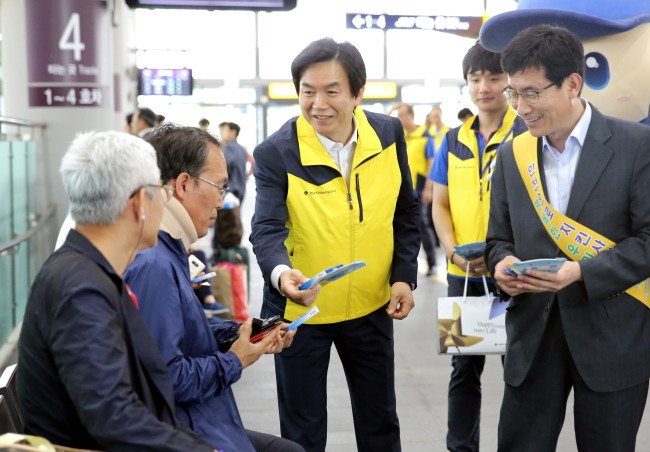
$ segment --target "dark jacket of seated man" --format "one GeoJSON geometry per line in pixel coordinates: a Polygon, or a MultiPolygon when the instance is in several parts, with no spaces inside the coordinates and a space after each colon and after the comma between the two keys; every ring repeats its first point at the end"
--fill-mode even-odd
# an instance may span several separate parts
{"type": "Polygon", "coordinates": [[[166,366],[124,283],[105,258],[84,236],[72,229],[65,244],[47,260],[34,282],[25,313],[19,345],[17,387],[26,433],[45,437],[53,443],[79,448],[125,451],[214,451],[201,438],[174,418],[173,390],[166,366]]]}

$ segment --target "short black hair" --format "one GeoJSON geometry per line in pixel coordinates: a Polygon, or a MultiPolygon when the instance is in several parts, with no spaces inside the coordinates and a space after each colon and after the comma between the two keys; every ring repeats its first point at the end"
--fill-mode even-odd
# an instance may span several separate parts
{"type": "Polygon", "coordinates": [[[458,113],[457,117],[460,121],[462,118],[474,116],[473,112],[468,108],[462,108],[458,113]]]}
{"type": "Polygon", "coordinates": [[[322,38],[311,43],[304,49],[299,54],[293,61],[291,65],[291,71],[294,85],[297,93],[299,93],[299,88],[300,80],[305,71],[311,66],[317,63],[332,61],[336,61],[340,63],[347,75],[351,92],[355,98],[359,96],[361,90],[366,83],[366,69],[365,64],[361,55],[357,48],[349,42],[342,42],[338,43],[331,38],[322,38]]]}
{"type": "Polygon", "coordinates": [[[235,135],[237,138],[239,134],[241,129],[239,125],[233,122],[228,122],[227,124],[230,129],[230,130],[234,130],[236,134],[235,135]]]}
{"type": "Polygon", "coordinates": [[[210,125],[210,121],[208,119],[204,118],[201,118],[198,123],[200,126],[207,127],[210,125]]]}
{"type": "Polygon", "coordinates": [[[219,124],[218,128],[226,127],[231,130],[234,130],[236,133],[237,138],[239,134],[241,129],[239,125],[233,122],[223,122],[219,124]]]}
{"type": "Polygon", "coordinates": [[[463,59],[462,66],[464,78],[466,82],[469,74],[480,71],[488,71],[493,74],[500,74],[504,72],[501,66],[501,55],[487,50],[477,41],[468,51],[463,59]]]}
{"type": "Polygon", "coordinates": [[[507,74],[511,75],[532,68],[544,71],[545,77],[559,87],[570,74],[577,73],[584,79],[584,71],[585,63],[583,46],[580,40],[576,35],[565,28],[551,25],[538,25],[526,29],[518,33],[508,45],[504,51],[501,58],[502,65],[507,74]]]}
{"type": "Polygon", "coordinates": [[[138,108],[138,118],[143,120],[149,127],[153,127],[157,123],[158,117],[151,109],[147,108],[138,108]]]}
{"type": "Polygon", "coordinates": [[[219,140],[208,132],[196,127],[181,126],[171,123],[165,123],[145,138],[155,149],[163,183],[176,178],[184,171],[192,175],[198,175],[205,165],[208,153],[207,144],[211,143],[221,148],[221,144],[219,140]]]}

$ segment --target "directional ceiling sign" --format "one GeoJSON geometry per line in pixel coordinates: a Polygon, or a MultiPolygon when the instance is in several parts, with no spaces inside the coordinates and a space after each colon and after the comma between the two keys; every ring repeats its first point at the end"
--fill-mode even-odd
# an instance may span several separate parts
{"type": "Polygon", "coordinates": [[[478,37],[480,28],[484,20],[483,16],[431,16],[378,14],[346,13],[346,23],[348,29],[399,29],[432,30],[456,34],[461,36],[474,38],[478,37]]]}

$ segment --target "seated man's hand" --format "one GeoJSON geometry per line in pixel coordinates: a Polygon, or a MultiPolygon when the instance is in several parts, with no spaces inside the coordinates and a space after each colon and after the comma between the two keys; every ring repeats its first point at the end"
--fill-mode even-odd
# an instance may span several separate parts
{"type": "Polygon", "coordinates": [[[290,347],[297,330],[293,330],[288,332],[284,330],[289,327],[290,323],[285,323],[283,322],[280,326],[280,331],[275,342],[271,343],[269,347],[267,348],[266,353],[272,354],[281,352],[285,348],[290,347]]]}
{"type": "Polygon", "coordinates": [[[239,337],[232,345],[230,349],[238,358],[242,364],[242,367],[245,368],[252,364],[260,358],[272,344],[279,340],[280,330],[280,324],[275,328],[266,336],[256,343],[250,343],[250,337],[252,328],[251,324],[252,320],[249,319],[239,327],[239,337]]]}
{"type": "MultiPolygon", "coordinates": [[[[195,283],[192,283],[192,287],[194,290],[198,290],[201,286],[203,283],[203,281],[195,283]]],[[[201,271],[196,277],[198,277],[202,276],[206,274],[205,271],[201,271]]]]}
{"type": "Polygon", "coordinates": [[[280,288],[282,293],[294,303],[304,306],[309,306],[314,303],[320,290],[320,285],[314,286],[305,290],[298,290],[299,285],[309,280],[297,269],[291,269],[283,272],[280,276],[280,288]]]}

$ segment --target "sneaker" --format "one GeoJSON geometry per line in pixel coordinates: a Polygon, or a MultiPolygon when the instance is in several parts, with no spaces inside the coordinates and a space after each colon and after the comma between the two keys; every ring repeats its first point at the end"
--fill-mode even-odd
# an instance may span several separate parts
{"type": "Polygon", "coordinates": [[[435,276],[436,272],[435,266],[430,266],[426,274],[427,277],[435,276]]]}
{"type": "Polygon", "coordinates": [[[211,314],[215,315],[227,313],[229,312],[229,308],[226,307],[217,302],[209,304],[204,304],[203,307],[205,313],[207,314],[211,314]]]}

